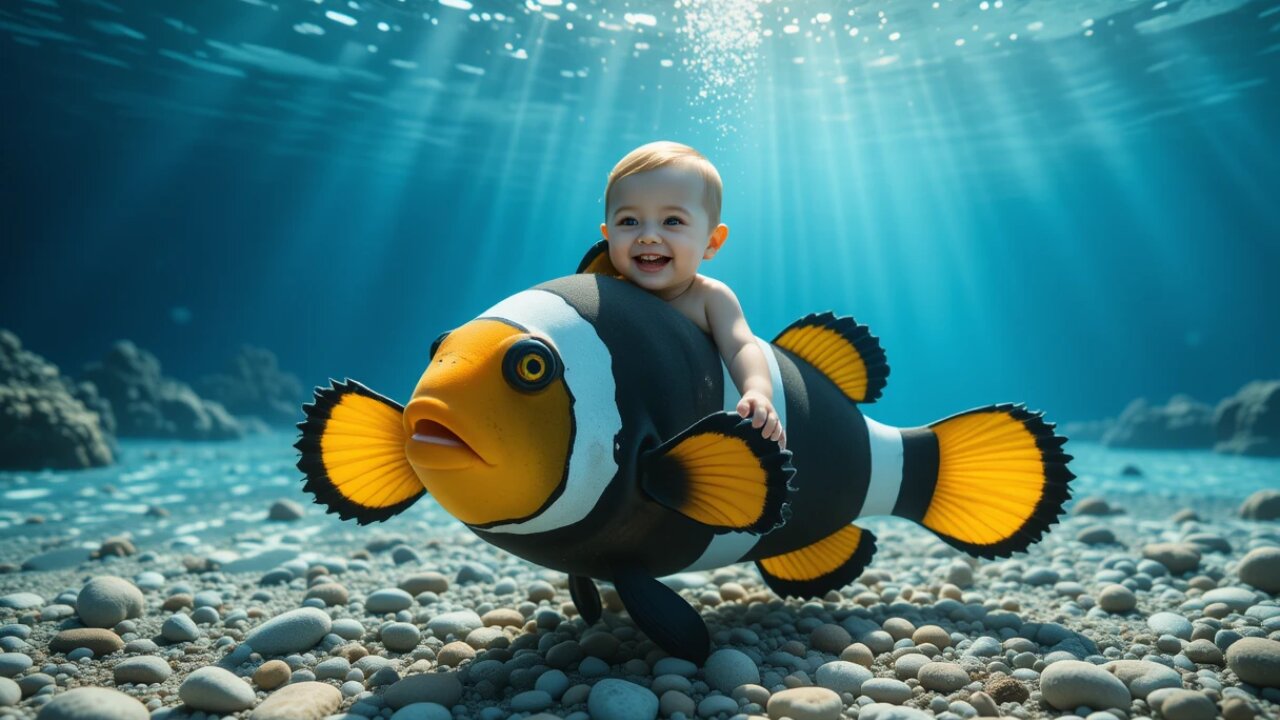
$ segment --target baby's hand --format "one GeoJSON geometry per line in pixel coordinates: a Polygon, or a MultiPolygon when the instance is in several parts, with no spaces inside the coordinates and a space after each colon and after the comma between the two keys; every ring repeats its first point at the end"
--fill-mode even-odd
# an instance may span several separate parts
{"type": "Polygon", "coordinates": [[[745,418],[752,417],[752,427],[757,428],[762,428],[762,434],[767,439],[777,441],[781,449],[785,449],[786,440],[785,433],[778,416],[769,398],[757,391],[753,390],[744,393],[736,408],[739,415],[745,418]]]}

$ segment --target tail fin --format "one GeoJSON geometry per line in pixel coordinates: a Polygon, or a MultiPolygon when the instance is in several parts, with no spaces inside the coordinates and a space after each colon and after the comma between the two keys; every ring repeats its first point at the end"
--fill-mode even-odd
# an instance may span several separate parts
{"type": "MultiPolygon", "coordinates": [[[[1054,424],[1042,421],[1042,413],[1029,411],[1023,405],[1001,404],[971,410],[943,419],[917,431],[921,435],[932,434],[936,442],[910,442],[907,449],[907,464],[928,467],[931,459],[936,463],[932,490],[916,485],[920,501],[911,516],[953,546],[971,554],[987,558],[1004,557],[1023,550],[1040,539],[1044,532],[1056,522],[1070,493],[1068,484],[1075,476],[1066,466],[1072,458],[1061,450],[1067,439],[1053,433],[1054,424]]],[[[921,485],[930,480],[921,476],[921,485]]]]}

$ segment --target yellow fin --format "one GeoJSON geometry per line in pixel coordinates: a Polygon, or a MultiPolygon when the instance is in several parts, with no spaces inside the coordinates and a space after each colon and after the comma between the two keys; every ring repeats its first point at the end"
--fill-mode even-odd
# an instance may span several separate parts
{"type": "Polygon", "coordinates": [[[580,274],[584,273],[599,274],[610,276],[616,276],[620,274],[613,266],[608,253],[608,245],[606,240],[600,240],[589,249],[580,262],[576,273],[580,274]]]}
{"type": "Polygon", "coordinates": [[[1053,433],[1053,424],[1043,422],[1039,412],[1031,412],[1021,405],[1002,404],[976,409],[933,423],[929,427],[937,437],[937,482],[921,523],[955,547],[983,557],[1002,557],[1017,552],[1036,542],[1061,513],[1063,504],[1070,497],[1069,482],[1074,476],[1066,465],[1072,458],[1061,450],[1066,439],[1053,433]]]}
{"type": "Polygon", "coordinates": [[[788,326],[773,340],[773,344],[789,351],[810,364],[834,383],[849,399],[859,403],[870,403],[879,398],[887,380],[889,368],[877,337],[871,335],[866,325],[859,325],[852,317],[837,317],[831,312],[807,315],[788,326]]]}
{"type": "Polygon", "coordinates": [[[872,533],[854,525],[848,525],[828,536],[801,549],[757,561],[757,566],[769,587],[781,596],[819,597],[831,590],[838,590],[857,578],[869,562],[876,549],[875,537],[872,533]]]}
{"type": "Polygon", "coordinates": [[[709,415],[643,457],[641,485],[652,498],[671,509],[719,531],[737,530],[758,533],[767,532],[784,521],[791,478],[795,472],[790,463],[791,452],[779,449],[778,442],[764,439],[759,428],[751,428],[750,421],[732,413],[720,412],[709,415]]]}
{"type": "Polygon", "coordinates": [[[361,524],[385,520],[404,510],[426,493],[405,454],[405,439],[402,421],[403,406],[350,379],[345,382],[331,381],[331,388],[316,388],[314,403],[303,406],[308,419],[297,425],[303,434],[294,446],[303,454],[296,465],[306,476],[304,489],[314,495],[318,504],[324,505],[344,519],[355,519],[361,524]]]}

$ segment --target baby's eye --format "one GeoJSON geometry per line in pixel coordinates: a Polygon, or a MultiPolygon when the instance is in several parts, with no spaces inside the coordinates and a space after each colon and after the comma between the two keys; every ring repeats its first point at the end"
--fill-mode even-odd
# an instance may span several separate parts
{"type": "Polygon", "coordinates": [[[636,224],[636,219],[629,217],[625,217],[618,221],[619,225],[627,226],[636,224]]]}
{"type": "Polygon", "coordinates": [[[667,218],[665,222],[668,224],[683,224],[683,221],[680,217],[672,216],[667,218]]]}

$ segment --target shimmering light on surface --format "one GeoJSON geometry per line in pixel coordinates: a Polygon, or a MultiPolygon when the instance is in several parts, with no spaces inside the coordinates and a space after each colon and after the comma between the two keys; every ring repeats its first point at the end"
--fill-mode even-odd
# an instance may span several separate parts
{"type": "Polygon", "coordinates": [[[326,11],[325,16],[332,21],[349,26],[354,26],[358,23],[357,19],[345,14],[334,11],[326,11]]]}

